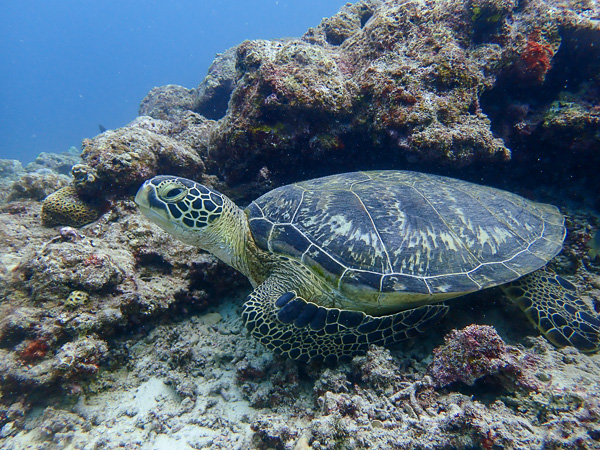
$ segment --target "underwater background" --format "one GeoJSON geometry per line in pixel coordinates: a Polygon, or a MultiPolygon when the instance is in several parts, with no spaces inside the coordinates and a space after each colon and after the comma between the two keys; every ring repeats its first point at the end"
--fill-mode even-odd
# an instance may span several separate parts
{"type": "Polygon", "coordinates": [[[190,178],[230,197],[240,208],[273,189],[297,181],[358,170],[410,170],[448,176],[506,190],[530,200],[556,205],[564,216],[567,233],[562,252],[547,265],[578,288],[577,297],[594,318],[600,307],[600,6],[593,0],[361,0],[353,2],[198,2],[44,3],[28,1],[3,5],[0,30],[3,67],[0,130],[0,448],[265,449],[511,448],[520,449],[600,449],[600,355],[552,345],[496,287],[447,301],[449,313],[431,330],[389,348],[375,347],[339,365],[305,364],[274,354],[249,334],[241,318],[242,306],[252,287],[245,277],[206,252],[173,238],[143,216],[133,199],[141,184],[158,173],[190,178]]]}

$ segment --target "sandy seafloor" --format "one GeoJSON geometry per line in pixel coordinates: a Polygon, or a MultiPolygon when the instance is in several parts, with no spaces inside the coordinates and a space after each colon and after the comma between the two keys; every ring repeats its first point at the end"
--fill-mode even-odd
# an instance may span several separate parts
{"type": "Polygon", "coordinates": [[[92,390],[96,392],[73,399],[65,410],[57,405],[49,411],[43,407],[35,408],[28,419],[29,430],[3,442],[2,448],[137,448],[159,449],[198,448],[246,448],[251,435],[250,422],[258,413],[250,406],[235,381],[235,356],[243,348],[244,353],[259,355],[260,351],[252,340],[239,338],[243,331],[237,310],[241,303],[228,300],[217,310],[170,325],[159,326],[146,336],[134,336],[120,344],[128,348],[129,357],[122,367],[101,375],[92,390]],[[186,371],[172,370],[177,356],[190,358],[197,351],[213,353],[214,363],[207,367],[196,363],[186,371]],[[195,401],[179,394],[178,389],[194,393],[195,401]],[[57,435],[52,432],[57,428],[61,430],[57,435]]]}
{"type": "MultiPolygon", "coordinates": [[[[591,423],[587,435],[583,427],[573,434],[569,431],[582,419],[578,416],[585,408],[598,408],[598,382],[600,378],[600,355],[586,356],[571,348],[556,351],[534,332],[525,341],[543,356],[546,367],[537,374],[541,379],[552,378],[554,395],[534,394],[526,401],[485,392],[482,388],[463,394],[447,389],[445,397],[456,409],[425,411],[421,417],[403,405],[410,399],[405,398],[394,407],[390,402],[386,409],[396,409],[401,421],[370,418],[373,409],[385,410],[380,404],[385,397],[372,381],[355,387],[362,410],[343,425],[333,425],[327,421],[344,421],[345,416],[330,412],[316,392],[323,378],[336,378],[356,371],[356,364],[346,364],[332,369],[316,368],[314,372],[300,364],[280,359],[274,362],[271,355],[247,335],[239,318],[241,299],[224,299],[222,305],[206,313],[176,323],[158,326],[145,336],[132,336],[117,344],[128,349],[129,357],[120,368],[103,372],[89,388],[90,392],[50,406],[40,405],[29,412],[23,432],[1,441],[1,449],[76,448],[205,449],[216,448],[310,448],[308,438],[318,434],[320,426],[326,439],[328,427],[363,434],[362,438],[350,434],[341,441],[339,436],[331,436],[332,441],[322,442],[324,448],[450,448],[462,441],[446,437],[448,421],[459,418],[467,409],[480,430],[488,427],[513,444],[490,448],[544,448],[543,440],[564,440],[564,444],[552,448],[600,448],[600,444],[588,437],[600,438],[600,425],[591,423]],[[243,359],[270,366],[270,374],[249,384],[235,380],[243,359]],[[537,427],[524,415],[511,413],[520,409],[529,414],[536,407],[555,417],[537,427]],[[252,428],[269,424],[263,431],[274,436],[270,438],[252,428]],[[274,407],[255,407],[265,401],[273,401],[274,407]],[[580,405],[565,416],[561,412],[576,405],[580,405]],[[414,436],[414,429],[420,430],[421,438],[414,436]],[[366,447],[358,442],[366,440],[371,442],[366,447]],[[275,399],[260,399],[261,394],[275,399]]],[[[422,370],[429,359],[413,359],[404,355],[419,353],[420,348],[392,352],[409,374],[422,370]]],[[[467,448],[486,448],[470,445],[470,439],[463,439],[467,448]]],[[[458,306],[463,312],[470,308],[464,304],[458,306]]],[[[519,333],[509,326],[508,333],[519,333]]],[[[503,314],[492,309],[488,314],[503,314]]]]}

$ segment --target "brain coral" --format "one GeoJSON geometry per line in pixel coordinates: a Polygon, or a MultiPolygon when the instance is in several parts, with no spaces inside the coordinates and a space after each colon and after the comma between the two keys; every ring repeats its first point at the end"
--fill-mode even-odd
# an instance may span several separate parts
{"type": "Polygon", "coordinates": [[[75,188],[70,184],[45,197],[42,207],[42,222],[45,226],[66,225],[76,227],[80,227],[96,220],[100,215],[100,210],[98,206],[79,197],[75,188]]]}

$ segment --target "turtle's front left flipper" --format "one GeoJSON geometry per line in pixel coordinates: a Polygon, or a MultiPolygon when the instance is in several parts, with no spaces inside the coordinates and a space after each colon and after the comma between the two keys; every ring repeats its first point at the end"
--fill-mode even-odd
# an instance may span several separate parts
{"type": "Polygon", "coordinates": [[[583,352],[595,352],[600,350],[600,321],[597,314],[583,301],[579,298],[577,288],[571,283],[548,269],[541,269],[502,287],[507,296],[522,309],[530,320],[547,338],[551,342],[558,347],[571,345],[583,352]]]}
{"type": "Polygon", "coordinates": [[[282,286],[279,279],[271,277],[258,287],[246,299],[242,316],[247,327],[252,335],[268,348],[276,352],[301,361],[324,360],[331,362],[365,353],[371,344],[382,345],[389,345],[404,339],[413,337],[435,324],[444,316],[448,308],[444,305],[428,305],[390,315],[379,317],[370,316],[362,312],[342,310],[335,308],[326,308],[298,297],[291,287],[282,286]]]}

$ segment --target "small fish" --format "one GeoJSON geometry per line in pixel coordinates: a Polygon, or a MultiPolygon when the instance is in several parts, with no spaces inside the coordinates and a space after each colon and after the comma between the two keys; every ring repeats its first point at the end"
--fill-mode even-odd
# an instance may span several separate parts
{"type": "Polygon", "coordinates": [[[105,127],[101,124],[98,125],[100,132],[101,133],[105,133],[103,132],[107,131],[107,128],[105,127]]]}

